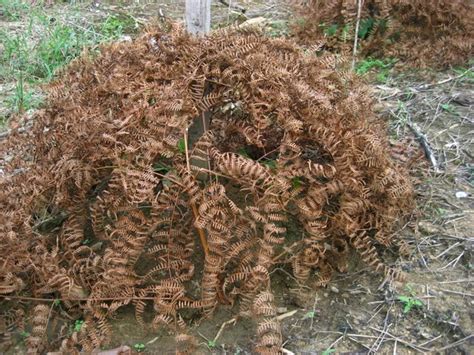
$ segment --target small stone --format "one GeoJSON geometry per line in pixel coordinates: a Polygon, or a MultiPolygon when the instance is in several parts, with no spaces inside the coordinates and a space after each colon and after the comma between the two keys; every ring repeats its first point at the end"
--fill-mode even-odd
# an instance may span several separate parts
{"type": "Polygon", "coordinates": [[[401,290],[405,287],[405,283],[397,281],[393,281],[392,286],[395,290],[401,290]]]}
{"type": "Polygon", "coordinates": [[[323,295],[324,297],[328,297],[330,295],[328,293],[324,293],[323,295]]]}
{"type": "Polygon", "coordinates": [[[240,27],[249,27],[247,26],[254,27],[265,27],[268,21],[269,20],[263,17],[255,17],[257,18],[253,18],[246,21],[241,24],[240,27]]]}
{"type": "Polygon", "coordinates": [[[432,337],[432,335],[424,331],[421,331],[420,334],[423,338],[427,339],[431,339],[432,337]]]}
{"type": "Polygon", "coordinates": [[[343,293],[341,296],[343,297],[341,298],[348,299],[350,298],[350,294],[346,293],[343,293]]]}
{"type": "Polygon", "coordinates": [[[463,191],[458,191],[459,192],[456,192],[455,196],[457,197],[455,198],[461,199],[469,197],[469,194],[463,191]]]}
{"type": "Polygon", "coordinates": [[[331,292],[335,293],[339,293],[339,289],[334,286],[331,286],[330,288],[331,292]]]}
{"type": "Polygon", "coordinates": [[[94,244],[91,247],[92,250],[96,252],[100,251],[101,247],[102,249],[103,242],[98,242],[94,244]]]}
{"type": "Polygon", "coordinates": [[[128,42],[132,42],[132,40],[131,36],[127,35],[123,35],[125,36],[120,37],[119,41],[128,42]]]}
{"type": "Polygon", "coordinates": [[[420,221],[418,224],[418,226],[420,230],[422,233],[430,235],[431,234],[435,234],[439,232],[439,228],[438,228],[432,224],[426,221],[420,221]]]}
{"type": "Polygon", "coordinates": [[[277,309],[277,313],[280,314],[286,313],[288,310],[286,307],[278,307],[277,309]]]}

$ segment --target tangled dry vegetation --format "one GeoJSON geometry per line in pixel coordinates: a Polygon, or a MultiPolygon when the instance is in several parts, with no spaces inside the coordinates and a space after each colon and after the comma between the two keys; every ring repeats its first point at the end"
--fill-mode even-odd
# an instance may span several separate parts
{"type": "Polygon", "coordinates": [[[253,29],[240,28],[217,31],[205,38],[192,38],[174,24],[164,29],[150,29],[134,42],[107,45],[98,57],[84,56],[72,63],[49,89],[48,106],[36,114],[31,129],[14,131],[2,145],[2,155],[7,162],[0,183],[0,248],[3,259],[0,274],[0,292],[10,311],[8,329],[22,325],[25,312],[29,313],[31,336],[26,341],[31,354],[53,347],[69,354],[102,346],[110,339],[111,330],[108,319],[124,306],[133,304],[138,324],[149,328],[169,327],[175,334],[179,353],[190,351],[196,342],[186,326],[212,314],[217,305],[238,303],[240,313],[257,321],[258,353],[279,353],[283,339],[273,303],[269,273],[275,266],[291,268],[300,288],[327,285],[334,270],[344,272],[352,249],[369,265],[392,279],[403,279],[402,273],[381,261],[377,249],[399,244],[393,231],[399,220],[413,209],[412,188],[404,170],[391,160],[383,126],[376,120],[367,88],[333,56],[310,50],[304,51],[287,40],[265,38],[253,29]],[[61,323],[52,321],[58,314],[54,300],[61,300],[61,309],[73,319],[85,320],[79,332],[72,333],[61,323]],[[205,131],[188,138],[187,132],[203,119],[209,121],[205,131]],[[33,308],[22,308],[19,298],[36,298],[33,308]],[[286,233],[289,222],[299,227],[301,236],[286,233]]]}
{"type": "MultiPolygon", "coordinates": [[[[419,67],[446,67],[466,64],[474,53],[474,8],[472,2],[460,0],[366,0],[362,2],[358,33],[361,54],[366,56],[399,58],[403,63],[419,67]]],[[[358,0],[311,0],[298,3],[304,12],[304,22],[295,26],[295,36],[303,43],[313,43],[321,40],[329,50],[342,52],[352,52],[358,16],[358,0]]]]}

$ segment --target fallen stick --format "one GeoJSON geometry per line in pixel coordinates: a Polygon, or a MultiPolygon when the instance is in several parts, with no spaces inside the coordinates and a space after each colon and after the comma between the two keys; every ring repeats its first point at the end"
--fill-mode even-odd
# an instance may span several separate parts
{"type": "MultiPolygon", "coordinates": [[[[396,341],[400,343],[417,351],[421,352],[425,351],[429,351],[432,350],[418,345],[407,342],[396,336],[395,336],[387,331],[385,331],[386,335],[390,337],[388,340],[396,341]]],[[[375,327],[371,327],[371,325],[369,328],[378,332],[383,332],[383,330],[381,330],[375,327]]]]}
{"type": "Polygon", "coordinates": [[[441,352],[448,349],[458,346],[470,339],[474,336],[473,334],[470,335],[464,338],[446,346],[435,350],[437,352],[441,352]]]}
{"type": "Polygon", "coordinates": [[[298,310],[292,310],[294,311],[290,311],[275,317],[274,319],[280,321],[284,319],[292,316],[296,313],[297,313],[298,310]]]}
{"type": "Polygon", "coordinates": [[[439,291],[440,291],[452,294],[459,295],[465,297],[474,297],[474,294],[470,293],[466,293],[457,291],[443,289],[439,289],[439,291]]]}
{"type": "Polygon", "coordinates": [[[240,11],[244,14],[246,13],[247,9],[239,5],[233,4],[231,4],[224,0],[218,0],[219,2],[219,3],[223,4],[223,5],[228,7],[233,8],[240,11]]]}
{"type": "Polygon", "coordinates": [[[236,318],[233,318],[223,323],[220,328],[218,332],[213,340],[213,343],[216,344],[218,339],[222,333],[225,327],[230,324],[235,325],[235,324],[237,320],[236,318]]]}
{"type": "Polygon", "coordinates": [[[408,121],[410,122],[407,122],[408,127],[412,130],[415,136],[419,142],[423,149],[427,158],[431,163],[436,173],[443,173],[443,172],[439,167],[439,165],[434,153],[428,142],[427,137],[415,123],[408,121]]]}
{"type": "Polygon", "coordinates": [[[440,257],[444,255],[450,250],[461,244],[460,242],[456,242],[456,243],[452,245],[436,256],[435,255],[434,259],[438,259],[440,257]]]}
{"type": "Polygon", "coordinates": [[[439,85],[445,84],[454,80],[460,79],[461,78],[465,76],[470,72],[474,70],[474,67],[471,67],[462,73],[454,77],[450,77],[446,79],[439,81],[435,83],[430,84],[426,84],[416,87],[415,86],[415,90],[425,90],[432,87],[439,85]]]}

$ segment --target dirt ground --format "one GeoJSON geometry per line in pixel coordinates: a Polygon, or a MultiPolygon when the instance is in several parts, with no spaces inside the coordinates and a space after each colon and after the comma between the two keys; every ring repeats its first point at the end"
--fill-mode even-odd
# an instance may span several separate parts
{"type": "MultiPolygon", "coordinates": [[[[382,119],[386,121],[391,141],[398,150],[397,159],[406,160],[423,152],[421,142],[428,143],[436,160],[436,166],[423,155],[412,164],[412,174],[416,186],[418,207],[411,221],[400,231],[406,244],[401,256],[389,251],[384,258],[403,269],[409,275],[406,284],[384,282],[383,277],[370,271],[355,258],[348,274],[339,274],[327,288],[313,290],[303,297],[291,291],[296,284],[287,269],[273,270],[272,282],[283,327],[284,348],[290,353],[305,354],[362,354],[369,353],[392,354],[433,353],[466,354],[474,353],[473,321],[474,299],[472,268],[474,217],[473,185],[474,181],[473,148],[474,136],[474,77],[472,71],[399,71],[395,69],[384,84],[369,83],[373,88],[378,110],[382,119]]],[[[237,316],[236,310],[222,306],[213,317],[192,326],[192,331],[202,342],[198,353],[232,354],[249,354],[253,346],[255,328],[250,320],[237,318],[235,323],[223,324],[237,316]]],[[[161,13],[174,18],[182,18],[184,1],[151,1],[78,3],[74,5],[86,21],[92,21],[112,11],[131,12],[142,24],[158,18],[161,13]]],[[[135,322],[132,309],[121,312],[113,321],[114,337],[111,346],[145,344],[144,354],[174,353],[174,341],[172,335],[143,330],[135,322]]],[[[230,1],[248,10],[243,14],[236,8],[230,9],[217,1],[213,2],[213,24],[230,23],[237,20],[263,16],[282,29],[281,21],[289,17],[290,13],[284,1],[249,1],[230,1]]],[[[68,4],[60,4],[51,8],[54,13],[68,12],[68,4]]],[[[7,351],[12,354],[23,353],[24,347],[21,342],[7,351]]],[[[12,83],[0,83],[4,91],[10,88],[12,83]]],[[[0,26],[15,26],[1,22],[0,26]]]]}

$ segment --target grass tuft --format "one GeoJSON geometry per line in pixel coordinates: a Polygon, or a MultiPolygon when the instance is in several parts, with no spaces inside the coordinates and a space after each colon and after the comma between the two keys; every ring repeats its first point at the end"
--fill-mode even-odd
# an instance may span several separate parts
{"type": "Polygon", "coordinates": [[[376,73],[375,79],[380,83],[384,83],[388,80],[390,72],[397,60],[393,58],[378,59],[370,58],[371,57],[364,59],[357,63],[356,68],[356,73],[359,75],[365,75],[372,71],[376,73]]]}
{"type": "MultiPolygon", "coordinates": [[[[74,16],[74,11],[56,16],[48,15],[39,4],[33,7],[23,0],[0,0],[0,15],[12,21],[17,21],[16,30],[0,30],[0,43],[3,50],[0,53],[0,82],[15,82],[14,89],[7,92],[5,96],[4,103],[10,113],[22,112],[40,107],[41,103],[39,84],[51,81],[59,70],[81,54],[85,48],[97,48],[100,43],[118,39],[126,34],[131,34],[137,32],[138,24],[134,18],[126,14],[110,15],[100,22],[80,24],[74,16]]],[[[0,117],[0,121],[4,121],[6,117],[0,117]]]]}
{"type": "Polygon", "coordinates": [[[30,10],[30,6],[27,2],[20,0],[0,0],[0,19],[3,18],[10,21],[17,21],[22,17],[30,10]]]}
{"type": "Polygon", "coordinates": [[[100,27],[100,31],[101,31],[103,35],[110,39],[117,39],[126,34],[133,33],[137,31],[138,25],[134,18],[128,15],[124,14],[120,14],[116,15],[111,15],[107,17],[100,27]]]}

